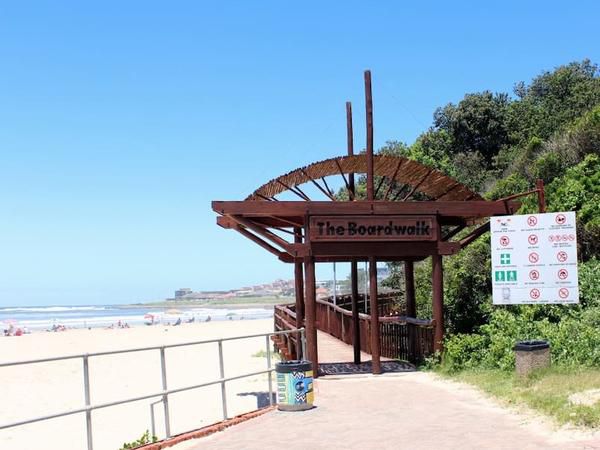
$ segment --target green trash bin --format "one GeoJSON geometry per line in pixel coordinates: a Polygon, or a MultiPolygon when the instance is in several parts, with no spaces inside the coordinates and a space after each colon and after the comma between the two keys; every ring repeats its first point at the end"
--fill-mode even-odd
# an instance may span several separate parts
{"type": "Polygon", "coordinates": [[[276,363],[278,409],[282,411],[301,411],[313,408],[314,395],[313,388],[313,377],[312,362],[304,360],[292,360],[283,362],[276,363]]]}

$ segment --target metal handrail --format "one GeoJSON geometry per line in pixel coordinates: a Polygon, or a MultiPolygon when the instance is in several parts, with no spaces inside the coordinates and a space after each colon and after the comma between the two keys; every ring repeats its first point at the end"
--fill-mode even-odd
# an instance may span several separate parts
{"type": "Polygon", "coordinates": [[[269,394],[269,403],[273,403],[272,373],[275,369],[271,367],[271,352],[269,340],[270,336],[295,333],[300,333],[302,342],[303,356],[305,347],[305,328],[297,329],[209,340],[140,348],[81,354],[12,362],[0,363],[1,367],[83,358],[85,406],[80,408],[5,424],[0,424],[0,430],[52,419],[86,412],[86,423],[87,445],[88,450],[93,450],[93,440],[91,412],[95,410],[158,397],[162,397],[160,401],[151,403],[151,421],[154,434],[154,418],[153,405],[162,402],[164,407],[165,433],[167,438],[171,436],[170,429],[168,395],[214,385],[221,384],[222,406],[224,419],[227,419],[227,408],[225,383],[231,381],[264,374],[268,374],[269,394]],[[153,393],[94,405],[90,404],[90,383],[88,357],[143,351],[160,350],[161,358],[161,370],[163,389],[153,393]],[[216,342],[219,346],[219,357],[220,379],[194,385],[171,389],[167,389],[165,349],[191,345],[211,344],[216,342]],[[267,357],[267,369],[250,373],[228,377],[224,377],[224,365],[222,347],[222,343],[226,341],[255,338],[257,337],[265,337],[267,357]]]}
{"type": "MultiPolygon", "coordinates": [[[[182,343],[163,345],[165,346],[155,346],[134,348],[100,352],[78,354],[61,356],[56,357],[26,360],[0,363],[0,367],[29,364],[62,360],[82,358],[86,356],[90,357],[143,351],[155,350],[194,345],[214,343],[243,339],[247,339],[269,335],[288,334],[290,330],[285,331],[275,331],[275,332],[232,337],[200,341],[194,341],[182,343]]],[[[292,331],[297,332],[305,329],[301,328],[292,331]]]]}

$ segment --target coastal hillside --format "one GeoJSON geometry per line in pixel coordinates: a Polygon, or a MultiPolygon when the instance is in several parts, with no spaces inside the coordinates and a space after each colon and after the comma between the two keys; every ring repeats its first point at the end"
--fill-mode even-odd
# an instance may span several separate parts
{"type": "MultiPolygon", "coordinates": [[[[545,338],[552,342],[553,361],[559,365],[600,366],[600,245],[600,80],[598,66],[589,60],[567,64],[542,73],[530,81],[516,81],[512,93],[484,91],[466,94],[460,102],[439,107],[434,113],[432,125],[410,145],[400,142],[389,142],[378,152],[405,156],[445,172],[490,199],[498,199],[535,188],[536,178],[545,181],[547,211],[577,211],[580,300],[579,306],[524,306],[492,307],[489,233],[485,234],[458,255],[446,258],[444,287],[446,328],[448,332],[444,362],[446,369],[456,371],[468,367],[507,369],[514,367],[513,344],[518,339],[545,338]]],[[[425,260],[416,269],[418,317],[431,317],[431,263],[425,260]]],[[[391,276],[385,281],[389,286],[402,290],[404,285],[402,265],[390,264],[391,276]]],[[[524,198],[519,214],[537,211],[537,200],[531,196],[524,198]]]]}

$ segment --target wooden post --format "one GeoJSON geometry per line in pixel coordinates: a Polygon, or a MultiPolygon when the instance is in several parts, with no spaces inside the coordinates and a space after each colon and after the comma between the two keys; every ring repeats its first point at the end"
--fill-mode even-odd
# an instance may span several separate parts
{"type": "Polygon", "coordinates": [[[318,356],[317,339],[316,316],[316,294],[315,271],[315,264],[314,257],[308,256],[304,260],[306,278],[305,287],[305,310],[306,316],[305,320],[306,328],[307,350],[308,360],[312,362],[313,368],[313,376],[318,378],[318,356]]]}
{"type": "MultiPolygon", "coordinates": [[[[351,102],[346,102],[346,108],[347,130],[347,151],[349,156],[353,156],[353,134],[352,111],[352,107],[351,102]]],[[[355,200],[355,180],[354,173],[349,173],[349,189],[352,194],[350,197],[351,199],[355,200]]]]}
{"type": "MultiPolygon", "coordinates": [[[[304,287],[303,264],[298,259],[294,264],[295,283],[296,303],[295,301],[296,311],[296,327],[300,328],[304,326],[304,317],[305,313],[304,308],[304,287]]],[[[298,227],[294,228],[295,235],[294,239],[295,243],[302,243],[301,233],[302,229],[298,227]]]]}
{"type": "MultiPolygon", "coordinates": [[[[354,364],[360,364],[361,360],[360,327],[358,305],[358,275],[357,260],[351,260],[351,303],[352,309],[353,331],[352,335],[353,337],[354,364]]],[[[353,156],[353,136],[352,113],[352,107],[350,102],[346,102],[347,134],[347,151],[349,156],[353,156]]],[[[352,194],[351,198],[355,199],[355,180],[354,173],[349,173],[349,188],[352,194]]]]}
{"type": "Polygon", "coordinates": [[[442,353],[443,349],[444,327],[443,300],[443,264],[441,255],[432,255],[432,275],[433,297],[433,319],[435,320],[434,343],[434,351],[442,353]]]}
{"type": "Polygon", "coordinates": [[[544,183],[542,179],[537,179],[536,184],[536,188],[538,191],[538,209],[539,213],[545,213],[546,211],[545,194],[544,187],[544,183]]]}
{"type": "Polygon", "coordinates": [[[355,364],[361,364],[361,350],[360,329],[360,325],[358,301],[359,296],[358,289],[358,282],[357,261],[353,260],[351,263],[351,302],[352,308],[353,330],[353,339],[354,361],[355,364]]]}
{"type": "Polygon", "coordinates": [[[377,272],[376,261],[374,257],[369,257],[370,296],[371,338],[372,371],[373,374],[381,374],[380,349],[380,332],[378,312],[377,283],[377,272]]]}
{"type": "Polygon", "coordinates": [[[371,77],[371,73],[368,69],[364,74],[365,86],[365,96],[367,135],[366,148],[367,158],[367,198],[370,202],[374,200],[374,185],[373,140],[373,111],[372,100],[371,77]]]}
{"type": "Polygon", "coordinates": [[[406,316],[416,318],[416,302],[415,298],[414,277],[414,265],[413,261],[404,261],[405,287],[406,312],[406,316]]]}

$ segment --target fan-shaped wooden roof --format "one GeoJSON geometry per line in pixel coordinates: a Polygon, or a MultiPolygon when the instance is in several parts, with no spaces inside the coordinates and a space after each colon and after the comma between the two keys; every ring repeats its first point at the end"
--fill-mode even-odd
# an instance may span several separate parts
{"type": "MultiPolygon", "coordinates": [[[[388,155],[374,155],[374,175],[386,179],[388,184],[412,187],[402,199],[406,200],[415,193],[421,193],[431,200],[455,201],[482,200],[480,196],[461,183],[437,170],[405,157],[388,155]]],[[[288,173],[272,180],[263,185],[253,192],[246,200],[267,200],[272,199],[277,195],[295,188],[305,183],[317,181],[329,176],[344,176],[353,173],[367,173],[367,154],[338,157],[316,162],[288,173]]]]}

